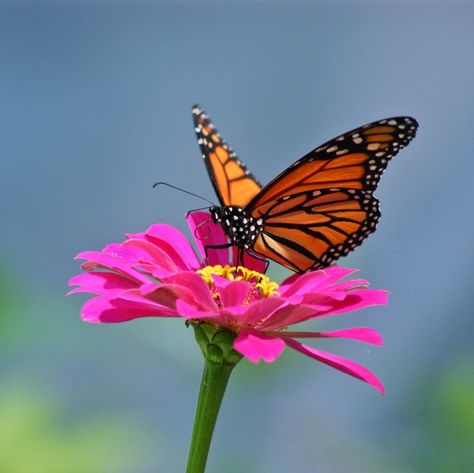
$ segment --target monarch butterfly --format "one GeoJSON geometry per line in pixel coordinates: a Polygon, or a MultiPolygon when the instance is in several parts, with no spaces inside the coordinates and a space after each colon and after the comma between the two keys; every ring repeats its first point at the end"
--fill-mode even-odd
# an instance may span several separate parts
{"type": "Polygon", "coordinates": [[[380,215],[378,200],[372,195],[389,160],[410,142],[415,136],[418,124],[413,117],[393,117],[367,124],[337,137],[313,150],[291,165],[267,185],[262,186],[239,159],[235,153],[221,137],[202,108],[196,104],[192,109],[196,134],[207,170],[221,206],[209,208],[212,220],[221,225],[232,244],[239,248],[241,252],[248,252],[271,259],[296,272],[303,272],[326,267],[338,258],[349,253],[374,231],[380,215]]]}

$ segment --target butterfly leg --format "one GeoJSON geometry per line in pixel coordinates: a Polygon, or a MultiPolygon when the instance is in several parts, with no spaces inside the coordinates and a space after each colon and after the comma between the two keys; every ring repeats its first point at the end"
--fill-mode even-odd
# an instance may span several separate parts
{"type": "Polygon", "coordinates": [[[206,210],[208,210],[208,212],[210,208],[208,205],[207,207],[203,207],[194,209],[192,209],[186,212],[185,216],[186,220],[189,216],[191,214],[195,212],[206,210]]]}
{"type": "MultiPolygon", "coordinates": [[[[236,253],[234,253],[235,259],[233,263],[235,267],[242,266],[246,267],[245,255],[247,254],[248,256],[264,263],[265,265],[262,273],[266,273],[269,266],[269,260],[266,258],[256,253],[246,250],[239,248],[238,247],[236,253]]],[[[218,250],[232,248],[230,247],[235,246],[230,243],[220,245],[209,245],[205,246],[206,264],[209,264],[209,256],[208,249],[214,249],[218,250]]]]}

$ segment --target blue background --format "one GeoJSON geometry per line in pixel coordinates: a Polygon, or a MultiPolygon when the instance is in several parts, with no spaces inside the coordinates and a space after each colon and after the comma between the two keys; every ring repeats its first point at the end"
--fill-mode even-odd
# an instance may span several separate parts
{"type": "MultiPolygon", "coordinates": [[[[183,214],[203,202],[167,188],[152,190],[152,183],[162,179],[215,200],[194,136],[190,108],[197,101],[208,111],[221,132],[259,179],[265,183],[310,149],[358,125],[387,116],[412,115],[421,123],[417,138],[394,159],[375,194],[381,200],[382,218],[377,232],[340,264],[357,267],[373,287],[391,290],[391,304],[310,326],[314,329],[325,327],[372,326],[383,332],[385,347],[373,349],[348,341],[322,341],[316,346],[354,359],[374,370],[386,386],[385,398],[367,386],[298,354],[286,352],[275,364],[254,366],[244,361],[236,369],[224,400],[207,471],[332,473],[372,471],[394,473],[470,471],[469,452],[474,440],[472,354],[473,151],[474,4],[470,2],[193,2],[5,2],[0,3],[0,191],[1,237],[0,311],[0,465],[15,473],[126,472],[184,471],[202,360],[191,334],[179,320],[146,319],[119,325],[87,325],[78,316],[84,297],[64,298],[67,280],[79,271],[72,257],[80,251],[97,249],[157,222],[170,223],[187,232],[183,214]]],[[[269,274],[279,281],[284,275],[275,265],[269,274]]]]}

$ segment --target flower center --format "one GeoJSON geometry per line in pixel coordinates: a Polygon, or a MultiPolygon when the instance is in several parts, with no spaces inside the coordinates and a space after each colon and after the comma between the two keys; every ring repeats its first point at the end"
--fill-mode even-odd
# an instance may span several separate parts
{"type": "MultiPolygon", "coordinates": [[[[214,287],[214,281],[213,276],[216,275],[231,280],[239,281],[240,280],[247,281],[253,285],[260,298],[264,298],[276,295],[280,295],[278,291],[279,286],[276,282],[272,281],[265,275],[256,271],[248,269],[242,266],[238,266],[238,267],[226,265],[226,266],[217,265],[215,266],[207,266],[196,271],[205,281],[213,291],[214,287]]],[[[215,298],[219,296],[216,293],[215,298]]]]}

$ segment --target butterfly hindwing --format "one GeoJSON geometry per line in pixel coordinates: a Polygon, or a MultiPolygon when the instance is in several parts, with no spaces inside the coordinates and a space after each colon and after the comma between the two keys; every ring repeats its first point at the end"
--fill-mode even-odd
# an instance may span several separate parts
{"type": "Polygon", "coordinates": [[[380,215],[378,201],[370,192],[352,189],[322,189],[278,198],[251,215],[255,218],[263,218],[263,230],[257,238],[252,249],[259,254],[267,257],[295,271],[302,272],[326,267],[334,260],[349,253],[374,231],[380,215]]]}
{"type": "Polygon", "coordinates": [[[395,117],[381,120],[359,127],[324,144],[308,153],[289,167],[262,189],[260,193],[249,203],[248,208],[253,209],[286,195],[291,195],[312,190],[319,190],[331,188],[350,189],[357,189],[373,192],[377,186],[380,178],[390,159],[394,156],[414,138],[418,125],[415,119],[408,117],[395,117]]]}
{"type": "Polygon", "coordinates": [[[253,175],[249,172],[244,164],[240,161],[235,153],[221,137],[207,115],[202,108],[197,105],[192,108],[196,135],[198,140],[208,173],[220,201],[221,205],[233,205],[241,207],[245,207],[254,196],[258,194],[262,186],[258,182],[253,175]]]}

